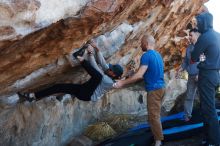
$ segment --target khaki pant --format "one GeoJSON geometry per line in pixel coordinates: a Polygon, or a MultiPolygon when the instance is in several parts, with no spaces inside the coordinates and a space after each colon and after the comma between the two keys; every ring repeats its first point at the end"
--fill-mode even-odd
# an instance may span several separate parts
{"type": "Polygon", "coordinates": [[[160,119],[161,106],[163,97],[164,97],[165,89],[157,89],[159,90],[149,91],[147,94],[147,104],[148,116],[148,120],[151,127],[151,130],[154,136],[154,139],[157,140],[163,140],[164,138],[162,131],[162,127],[160,119]]]}

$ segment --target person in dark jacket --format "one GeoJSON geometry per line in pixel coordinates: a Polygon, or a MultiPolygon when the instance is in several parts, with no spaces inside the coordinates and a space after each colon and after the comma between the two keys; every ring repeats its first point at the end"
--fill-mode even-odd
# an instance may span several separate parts
{"type": "MultiPolygon", "coordinates": [[[[58,93],[63,93],[70,94],[79,99],[85,101],[95,101],[100,100],[104,93],[105,93],[113,88],[113,84],[115,79],[119,79],[123,73],[123,69],[121,65],[117,64],[107,64],[101,52],[98,47],[97,47],[93,41],[91,41],[91,42],[88,46],[87,51],[84,56],[88,59],[85,59],[79,55],[84,55],[83,51],[79,50],[79,51],[73,54],[73,56],[79,60],[82,66],[87,72],[91,77],[89,80],[82,84],[76,84],[68,83],[56,84],[48,88],[32,93],[26,93],[18,92],[19,97],[31,102],[34,100],[39,100],[48,96],[58,93]],[[96,53],[97,58],[96,58],[101,67],[101,69],[98,65],[95,59],[94,54],[96,53]]],[[[72,59],[68,59],[71,63],[72,59]]]]}
{"type": "Polygon", "coordinates": [[[206,59],[198,64],[199,72],[198,85],[199,95],[200,93],[201,111],[203,116],[204,122],[204,129],[206,141],[206,145],[219,146],[220,144],[220,128],[219,124],[216,110],[215,105],[215,90],[220,81],[219,73],[220,65],[220,38],[219,34],[215,31],[213,29],[213,17],[210,13],[206,12],[202,13],[196,17],[198,30],[201,34],[198,38],[195,44],[194,49],[191,55],[192,62],[196,62],[199,61],[200,54],[204,54],[205,58],[206,59]]]}

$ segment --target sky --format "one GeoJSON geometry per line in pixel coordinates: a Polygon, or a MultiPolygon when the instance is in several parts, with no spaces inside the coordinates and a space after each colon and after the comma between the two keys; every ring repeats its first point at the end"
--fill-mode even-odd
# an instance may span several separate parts
{"type": "Polygon", "coordinates": [[[212,13],[213,17],[214,30],[218,31],[219,33],[220,31],[220,0],[208,0],[210,1],[204,4],[208,7],[209,12],[212,13]]]}

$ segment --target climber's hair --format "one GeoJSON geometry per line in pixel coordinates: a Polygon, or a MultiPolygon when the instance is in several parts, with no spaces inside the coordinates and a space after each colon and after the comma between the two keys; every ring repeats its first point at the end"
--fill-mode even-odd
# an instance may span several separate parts
{"type": "Polygon", "coordinates": [[[145,34],[142,38],[143,40],[148,41],[146,42],[153,46],[155,46],[155,40],[153,36],[149,34],[145,34]]]}

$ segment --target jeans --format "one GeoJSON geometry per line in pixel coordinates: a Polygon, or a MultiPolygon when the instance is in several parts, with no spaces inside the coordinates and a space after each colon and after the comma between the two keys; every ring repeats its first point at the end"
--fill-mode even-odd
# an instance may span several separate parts
{"type": "Polygon", "coordinates": [[[191,118],[192,114],[191,116],[192,112],[193,106],[195,96],[198,95],[197,92],[197,87],[196,74],[195,76],[191,76],[189,75],[187,83],[187,87],[186,96],[184,103],[184,116],[190,118],[191,118]]]}
{"type": "Polygon", "coordinates": [[[207,139],[207,141],[209,144],[218,145],[220,144],[220,128],[218,120],[218,118],[215,106],[215,90],[217,86],[219,83],[219,74],[217,70],[200,70],[199,74],[198,85],[199,92],[201,105],[201,110],[203,118],[204,128],[204,132],[205,136],[207,139]]]}

